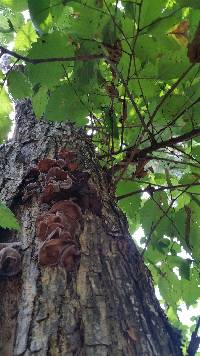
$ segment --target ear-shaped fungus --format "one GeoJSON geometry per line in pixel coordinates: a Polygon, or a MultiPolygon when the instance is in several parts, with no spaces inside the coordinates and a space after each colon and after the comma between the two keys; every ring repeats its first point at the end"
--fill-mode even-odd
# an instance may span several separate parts
{"type": "Polygon", "coordinates": [[[81,210],[77,204],[69,200],[64,200],[56,203],[51,207],[50,212],[50,213],[63,212],[63,214],[72,218],[72,219],[80,221],[82,217],[82,215],[81,210]]]}
{"type": "Polygon", "coordinates": [[[21,270],[21,257],[19,253],[16,249],[9,247],[4,247],[4,248],[0,250],[0,275],[5,276],[13,276],[18,274],[21,270]]]}
{"type": "Polygon", "coordinates": [[[47,173],[50,169],[51,168],[57,166],[57,164],[56,160],[45,158],[47,159],[44,159],[39,161],[37,166],[40,172],[43,173],[47,173]]]}
{"type": "Polygon", "coordinates": [[[70,162],[75,160],[77,158],[76,153],[72,151],[68,151],[66,148],[62,148],[59,153],[58,155],[60,159],[63,159],[66,163],[70,163],[70,162]]]}
{"type": "Polygon", "coordinates": [[[71,179],[68,175],[68,173],[64,171],[64,170],[59,167],[52,167],[48,172],[46,178],[46,180],[47,182],[53,178],[55,180],[59,180],[64,181],[69,180],[69,185],[71,181],[71,179]]]}
{"type": "Polygon", "coordinates": [[[56,198],[57,195],[60,191],[59,183],[57,182],[51,182],[53,183],[48,183],[44,188],[40,198],[42,203],[48,203],[56,198]]]}
{"type": "Polygon", "coordinates": [[[43,266],[56,266],[60,252],[65,245],[65,242],[58,239],[49,240],[44,242],[39,251],[38,257],[39,261],[39,264],[43,266]]]}
{"type": "Polygon", "coordinates": [[[69,162],[67,165],[68,170],[72,172],[76,170],[77,170],[78,166],[78,163],[76,162],[69,162]]]}
{"type": "Polygon", "coordinates": [[[58,218],[60,223],[64,226],[65,230],[69,231],[72,237],[80,230],[80,225],[78,221],[79,220],[76,220],[67,215],[64,215],[64,213],[59,211],[56,212],[56,217],[58,218]]]}
{"type": "Polygon", "coordinates": [[[62,250],[59,261],[59,264],[60,266],[65,268],[66,271],[72,271],[75,262],[75,258],[79,256],[80,256],[80,252],[75,244],[71,244],[73,245],[67,246],[62,250]]]}
{"type": "Polygon", "coordinates": [[[59,218],[54,214],[46,213],[44,213],[38,217],[36,223],[36,232],[39,239],[44,241],[46,239],[47,235],[47,233],[48,227],[55,223],[59,223],[59,218]]]}
{"type": "MultiPolygon", "coordinates": [[[[66,197],[67,191],[71,188],[72,184],[72,179],[67,175],[66,179],[65,180],[60,182],[60,181],[53,180],[53,177],[51,177],[48,183],[44,188],[41,195],[41,202],[44,203],[48,203],[52,201],[52,200],[56,200],[66,197]]],[[[67,172],[62,171],[65,173],[67,172]]]]}
{"type": "Polygon", "coordinates": [[[39,239],[43,241],[47,238],[49,234],[50,234],[57,228],[64,229],[66,232],[66,229],[72,238],[78,230],[79,232],[80,226],[78,221],[73,219],[69,216],[64,215],[63,213],[58,211],[59,212],[48,214],[50,213],[43,214],[39,216],[36,222],[36,233],[39,239]]]}
{"type": "Polygon", "coordinates": [[[63,248],[64,248],[69,245],[69,242],[71,245],[71,242],[60,239],[51,239],[53,240],[48,240],[44,242],[39,251],[39,253],[38,257],[40,265],[45,266],[55,266],[59,263],[61,252],[62,254],[63,248]]]}

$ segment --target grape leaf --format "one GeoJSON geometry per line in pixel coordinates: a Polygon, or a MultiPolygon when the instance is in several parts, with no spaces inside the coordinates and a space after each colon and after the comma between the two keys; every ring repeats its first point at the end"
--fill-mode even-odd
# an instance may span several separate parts
{"type": "Polygon", "coordinates": [[[11,210],[4,205],[4,204],[0,202],[0,226],[4,228],[14,229],[18,231],[20,230],[20,226],[17,220],[11,210]]]}

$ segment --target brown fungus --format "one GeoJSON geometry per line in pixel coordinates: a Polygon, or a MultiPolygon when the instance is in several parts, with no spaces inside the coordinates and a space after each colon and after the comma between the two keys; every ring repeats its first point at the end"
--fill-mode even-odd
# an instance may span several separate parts
{"type": "Polygon", "coordinates": [[[68,216],[75,220],[81,220],[82,216],[81,210],[77,204],[69,200],[64,200],[56,203],[51,207],[50,211],[51,213],[55,213],[59,211],[64,213],[64,215],[68,216]]]}
{"type": "Polygon", "coordinates": [[[67,163],[69,163],[76,160],[77,156],[75,152],[67,150],[66,148],[62,148],[59,152],[58,157],[59,155],[59,158],[63,160],[67,163]]]}
{"type": "Polygon", "coordinates": [[[49,203],[53,200],[58,196],[58,193],[60,193],[60,189],[59,184],[58,182],[51,182],[46,185],[43,190],[40,198],[42,203],[49,203]]]}
{"type": "Polygon", "coordinates": [[[53,178],[55,180],[62,180],[60,181],[69,180],[67,179],[71,180],[71,179],[68,175],[68,173],[64,171],[64,170],[59,167],[54,167],[50,168],[50,169],[47,174],[46,179],[47,182],[53,178]]]}
{"type": "Polygon", "coordinates": [[[47,159],[43,159],[39,161],[37,166],[40,172],[43,173],[47,173],[50,169],[51,168],[57,166],[57,164],[56,160],[45,158],[47,159]]]}
{"type": "Polygon", "coordinates": [[[60,211],[57,211],[56,214],[57,218],[58,218],[60,223],[64,225],[65,230],[69,231],[72,237],[78,232],[80,231],[80,225],[78,221],[60,211]]]}
{"type": "Polygon", "coordinates": [[[75,263],[75,259],[79,256],[80,256],[80,252],[78,248],[75,244],[71,244],[71,245],[64,247],[59,257],[59,264],[60,266],[65,268],[66,271],[72,271],[75,263]]]}
{"type": "Polygon", "coordinates": [[[18,251],[15,249],[11,247],[5,247],[0,250],[0,276],[13,276],[18,274],[21,270],[21,257],[18,251]]]}
{"type": "Polygon", "coordinates": [[[70,242],[60,239],[51,239],[53,240],[48,240],[44,242],[39,251],[38,257],[39,263],[40,265],[45,266],[54,266],[58,265],[60,259],[60,255],[63,250],[69,243],[70,242]]]}

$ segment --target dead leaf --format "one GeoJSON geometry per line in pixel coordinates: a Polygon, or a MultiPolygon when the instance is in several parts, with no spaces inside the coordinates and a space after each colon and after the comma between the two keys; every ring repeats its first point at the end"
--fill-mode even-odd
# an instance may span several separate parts
{"type": "Polygon", "coordinates": [[[188,45],[188,37],[189,21],[187,20],[185,20],[183,21],[177,25],[174,26],[168,34],[172,36],[181,47],[187,47],[188,45]]]}

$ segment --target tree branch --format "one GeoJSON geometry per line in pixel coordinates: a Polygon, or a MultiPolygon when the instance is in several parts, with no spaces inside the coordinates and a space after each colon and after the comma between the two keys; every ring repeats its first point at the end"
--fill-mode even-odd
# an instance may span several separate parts
{"type": "Polygon", "coordinates": [[[46,63],[57,62],[76,61],[89,61],[94,60],[101,59],[105,58],[105,55],[101,53],[102,54],[87,54],[78,56],[66,57],[62,57],[44,58],[36,59],[23,56],[2,46],[0,46],[0,50],[1,52],[0,56],[4,55],[2,54],[7,54],[16,58],[19,60],[22,60],[26,62],[27,63],[35,64],[46,63]]]}
{"type": "Polygon", "coordinates": [[[121,81],[124,86],[125,89],[128,97],[130,100],[133,107],[136,112],[141,123],[145,132],[147,132],[148,135],[151,142],[154,143],[155,141],[154,135],[151,132],[147,126],[147,125],[145,122],[144,118],[139,109],[135,101],[134,97],[130,91],[127,84],[126,80],[124,79],[122,75],[118,70],[114,63],[107,57],[106,60],[114,70],[117,73],[118,77],[121,81]]]}
{"type": "Polygon", "coordinates": [[[176,89],[179,84],[189,72],[194,66],[196,64],[191,64],[186,70],[180,77],[171,87],[164,95],[161,99],[159,104],[157,106],[152,114],[148,123],[147,122],[147,127],[149,127],[157,113],[158,112],[165,101],[170,95],[176,89]]]}
{"type": "MultiPolygon", "coordinates": [[[[146,155],[158,150],[161,148],[172,147],[177,144],[180,143],[187,141],[198,136],[200,136],[200,128],[196,128],[191,131],[184,134],[180,136],[174,137],[168,140],[159,142],[156,142],[150,146],[145,148],[144,149],[139,151],[138,153],[134,155],[134,160],[136,160],[140,158],[146,157],[146,155]]],[[[135,147],[130,147],[128,148],[123,150],[123,152],[129,152],[133,150],[134,148],[135,147]]]]}
{"type": "MultiPolygon", "coordinates": [[[[168,140],[159,142],[156,142],[150,146],[138,151],[137,153],[134,153],[134,155],[129,163],[136,162],[142,158],[148,158],[153,159],[153,157],[148,157],[147,155],[153,153],[151,152],[157,151],[162,148],[171,147],[175,148],[174,147],[174,145],[187,141],[197,136],[200,136],[200,128],[196,128],[198,129],[193,129],[193,130],[180,136],[174,137],[168,140]]],[[[121,169],[122,165],[126,164],[127,160],[123,160],[114,166],[113,167],[113,171],[114,173],[121,169]]],[[[136,147],[132,146],[128,148],[123,150],[122,152],[134,152],[135,148],[136,147]]],[[[182,163],[177,161],[176,163],[182,163]]]]}
{"type": "Polygon", "coordinates": [[[180,188],[185,188],[190,187],[188,188],[195,186],[200,186],[200,183],[195,183],[196,179],[192,185],[190,184],[192,183],[188,184],[181,184],[173,186],[162,186],[158,188],[150,187],[149,186],[145,189],[142,189],[138,190],[122,195],[121,195],[117,197],[117,201],[124,199],[128,197],[130,197],[136,194],[140,194],[146,192],[150,194],[152,194],[159,191],[172,190],[176,190],[174,189],[180,190],[180,188]]]}
{"type": "Polygon", "coordinates": [[[196,328],[195,326],[195,330],[192,334],[191,338],[187,351],[187,355],[190,356],[195,356],[196,353],[199,347],[200,343],[200,337],[198,337],[198,331],[200,327],[200,316],[197,321],[196,328]]]}

